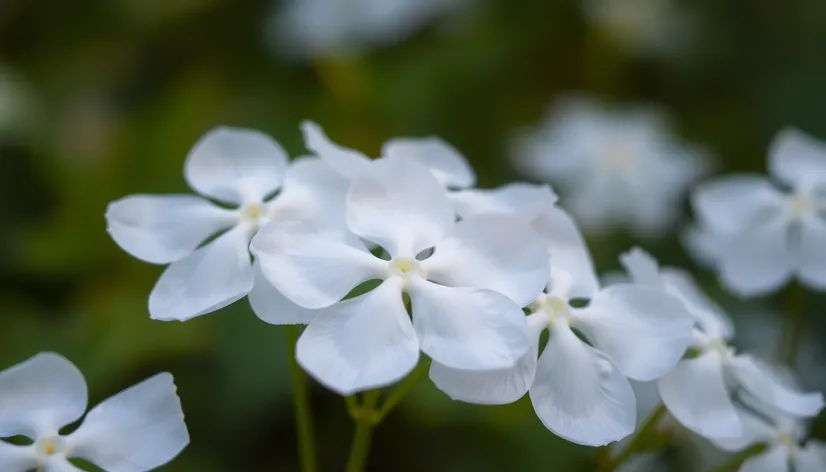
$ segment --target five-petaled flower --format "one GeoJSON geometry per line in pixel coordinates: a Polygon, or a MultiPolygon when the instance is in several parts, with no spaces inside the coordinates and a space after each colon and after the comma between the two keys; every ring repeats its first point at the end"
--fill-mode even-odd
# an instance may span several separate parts
{"type": "Polygon", "coordinates": [[[109,472],[144,472],[160,467],[176,457],[190,441],[172,376],[167,373],[158,374],[109,398],[90,410],[79,427],[69,435],[62,435],[58,430],[82,417],[87,407],[87,387],[83,375],[70,361],[55,353],[41,353],[0,373],[0,437],[27,436],[33,444],[21,446],[0,441],[0,470],[7,472],[25,472],[36,468],[48,472],[81,472],[67,459],[82,458],[109,472]]]}
{"type": "Polygon", "coordinates": [[[231,210],[201,197],[186,195],[133,195],[111,203],[106,214],[109,233],[119,246],[135,257],[154,264],[169,264],[149,296],[149,312],[153,319],[182,321],[220,309],[250,294],[250,301],[257,314],[266,321],[277,324],[306,323],[313,314],[291,303],[256,274],[248,249],[251,238],[269,222],[298,216],[330,225],[343,225],[341,203],[347,183],[317,158],[301,158],[288,164],[286,154],[276,142],[260,132],[222,127],[211,131],[198,141],[187,157],[184,170],[185,179],[191,187],[204,196],[235,206],[231,210]]]}
{"type": "Polygon", "coordinates": [[[779,186],[764,176],[747,174],[719,178],[699,185],[693,193],[692,202],[698,220],[697,226],[689,232],[688,243],[698,257],[718,270],[723,284],[740,296],[757,296],[778,290],[794,276],[806,285],[817,290],[826,289],[826,212],[826,144],[816,141],[797,130],[787,129],[776,135],[769,151],[768,163],[769,173],[779,186]]]}
{"type": "Polygon", "coordinates": [[[549,267],[545,244],[524,222],[512,217],[491,214],[457,222],[445,190],[427,168],[410,159],[387,157],[371,162],[352,183],[346,196],[346,220],[352,234],[320,230],[313,225],[300,220],[291,227],[271,225],[259,233],[250,245],[267,278],[289,298],[301,306],[319,310],[302,335],[297,346],[297,361],[319,381],[342,395],[391,384],[406,375],[417,364],[420,350],[437,362],[455,368],[478,370],[510,367],[525,353],[529,346],[522,307],[530,303],[546,283],[549,267]],[[361,283],[376,279],[383,281],[378,287],[354,298],[340,301],[361,283]],[[370,254],[359,238],[379,246],[388,254],[387,260],[370,254]],[[408,293],[412,307],[412,324],[405,307],[402,293],[408,293]]]}

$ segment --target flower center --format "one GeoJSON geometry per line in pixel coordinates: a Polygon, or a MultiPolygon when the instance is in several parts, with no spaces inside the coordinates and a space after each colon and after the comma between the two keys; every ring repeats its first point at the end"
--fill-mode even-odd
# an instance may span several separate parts
{"type": "Polygon", "coordinates": [[[811,212],[813,208],[813,205],[811,199],[805,196],[801,195],[793,195],[789,197],[787,205],[789,211],[793,217],[801,217],[811,212]]]}
{"type": "Polygon", "coordinates": [[[66,448],[65,440],[58,436],[45,436],[47,437],[39,438],[36,442],[36,452],[39,458],[44,459],[53,455],[65,452],[66,448]]]}
{"type": "Polygon", "coordinates": [[[633,164],[635,160],[635,156],[633,146],[629,143],[627,138],[622,137],[618,137],[609,141],[605,147],[601,162],[603,167],[610,172],[621,172],[630,168],[633,164]]]}
{"type": "Polygon", "coordinates": [[[420,262],[414,258],[408,257],[397,257],[389,261],[386,272],[386,278],[393,277],[399,277],[406,281],[411,279],[413,277],[421,277],[423,280],[427,278],[426,270],[422,266],[420,262]]]}
{"type": "Polygon", "coordinates": [[[264,211],[263,204],[259,202],[248,202],[243,205],[238,211],[239,217],[242,221],[251,221],[256,222],[264,215],[264,211]]]}
{"type": "Polygon", "coordinates": [[[545,311],[549,318],[549,325],[561,320],[568,321],[572,318],[571,308],[567,300],[559,296],[545,293],[541,293],[531,305],[529,309],[533,312],[545,311]]]}

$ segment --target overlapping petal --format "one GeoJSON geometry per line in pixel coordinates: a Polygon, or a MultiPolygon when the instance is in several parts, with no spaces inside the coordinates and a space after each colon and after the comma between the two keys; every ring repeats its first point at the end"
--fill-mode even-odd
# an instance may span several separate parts
{"type": "Polygon", "coordinates": [[[37,464],[36,448],[32,445],[24,446],[19,446],[10,444],[0,441],[0,470],[7,472],[26,472],[36,468],[37,464]]]}
{"type": "Polygon", "coordinates": [[[484,214],[465,219],[455,224],[445,237],[436,247],[432,256],[422,262],[430,280],[443,285],[481,288],[493,290],[505,295],[521,307],[531,303],[547,284],[550,270],[545,244],[532,230],[528,224],[515,217],[498,214],[484,214]]]}
{"type": "Polygon", "coordinates": [[[344,200],[350,181],[336,171],[322,160],[314,157],[302,157],[292,161],[288,167],[281,191],[275,199],[268,204],[270,220],[277,220],[302,218],[310,220],[321,221],[332,226],[344,227],[344,200]]]}
{"type": "Polygon", "coordinates": [[[777,445],[769,448],[766,452],[746,460],[740,468],[739,472],[789,472],[789,459],[787,447],[783,445],[777,445]]]}
{"type": "Polygon", "coordinates": [[[475,173],[465,158],[454,147],[437,137],[428,137],[426,138],[396,138],[385,143],[382,149],[382,156],[388,158],[395,158],[410,159],[431,170],[438,181],[444,187],[461,189],[471,187],[476,183],[475,173]]]}
{"type": "Polygon", "coordinates": [[[254,312],[261,320],[274,325],[284,325],[307,324],[312,320],[316,310],[304,308],[294,303],[273,286],[263,274],[260,267],[260,262],[256,261],[254,265],[255,276],[254,287],[247,297],[254,312]]]}
{"type": "Polygon", "coordinates": [[[801,190],[809,189],[813,185],[826,182],[826,144],[796,129],[786,128],[776,135],[770,147],[768,165],[771,175],[786,184],[801,190]]]}
{"type": "Polygon", "coordinates": [[[190,254],[204,241],[214,234],[236,224],[236,216],[233,211],[221,208],[198,196],[180,195],[157,196],[153,195],[132,195],[108,204],[106,215],[108,232],[120,247],[133,256],[150,263],[165,264],[179,260],[190,254]]]}
{"type": "Polygon", "coordinates": [[[826,444],[814,439],[809,439],[803,447],[798,450],[796,455],[792,456],[792,460],[795,472],[819,472],[826,469],[826,444]]]}
{"type": "Polygon", "coordinates": [[[707,351],[698,357],[683,360],[670,372],[661,378],[658,384],[661,397],[670,412],[682,425],[700,435],[709,438],[735,439],[741,437],[745,431],[732,402],[725,382],[723,361],[718,351],[707,351]]]}
{"type": "Polygon", "coordinates": [[[763,419],[742,407],[735,407],[739,418],[743,427],[743,434],[738,437],[726,438],[711,438],[712,442],[718,447],[729,452],[735,452],[743,450],[755,444],[771,442],[776,438],[778,432],[775,426],[769,424],[763,419]]]}
{"type": "Polygon", "coordinates": [[[734,326],[732,321],[722,308],[704,294],[700,289],[691,275],[685,270],[674,268],[664,268],[661,274],[663,280],[669,293],[677,297],[683,302],[702,330],[708,334],[723,339],[731,339],[734,335],[734,326]]]}
{"type": "Polygon", "coordinates": [[[707,181],[697,186],[692,195],[692,202],[697,216],[703,224],[713,231],[725,234],[735,234],[748,228],[759,217],[768,212],[776,211],[782,204],[782,196],[766,177],[755,175],[748,175],[744,174],[707,181]]]}
{"type": "Polygon", "coordinates": [[[436,362],[450,368],[475,371],[511,368],[527,351],[530,344],[526,331],[526,319],[520,307],[506,296],[490,290],[470,287],[448,287],[414,278],[409,281],[408,288],[412,304],[413,322],[422,350],[436,362]]]}
{"type": "Polygon", "coordinates": [[[818,290],[826,289],[826,247],[826,221],[816,217],[808,217],[800,221],[800,230],[799,253],[797,257],[797,268],[799,277],[806,285],[818,290]]]}
{"type": "Polygon", "coordinates": [[[511,403],[518,400],[527,393],[534,381],[541,332],[547,327],[548,319],[547,315],[540,312],[528,316],[527,323],[528,335],[532,344],[525,355],[520,359],[513,368],[507,369],[480,372],[459,370],[446,367],[437,363],[432,364],[430,370],[430,378],[439,389],[453,399],[470,403],[490,405],[498,405],[511,403]]]}
{"type": "Polygon", "coordinates": [[[617,366],[606,355],[582,342],[565,323],[555,323],[551,328],[551,336],[538,362],[534,382],[529,393],[536,413],[545,426],[557,435],[574,443],[591,446],[601,446],[624,438],[634,431],[636,419],[636,402],[632,388],[617,366]]]}
{"type": "Polygon", "coordinates": [[[48,458],[43,467],[43,472],[83,472],[83,470],[75,466],[71,463],[63,456],[53,456],[48,458]]]}
{"type": "Polygon", "coordinates": [[[454,224],[455,216],[445,191],[428,169],[411,160],[385,158],[373,162],[351,185],[347,193],[346,217],[349,228],[359,236],[381,246],[393,256],[413,257],[421,251],[437,244],[454,224]]]}
{"type": "Polygon", "coordinates": [[[90,411],[79,428],[66,438],[72,456],[86,459],[103,469],[124,472],[144,472],[158,467],[172,460],[190,441],[173,378],[169,373],[161,373],[129,388],[102,402],[90,411]]]}
{"type": "Polygon", "coordinates": [[[287,154],[279,144],[263,133],[252,130],[224,127],[217,127],[207,133],[196,143],[187,156],[184,169],[184,176],[189,185],[200,194],[217,200],[239,204],[251,201],[260,202],[268,195],[280,188],[287,165],[287,154]]]}
{"type": "Polygon", "coordinates": [[[515,182],[492,189],[470,189],[451,192],[449,195],[457,214],[464,218],[486,213],[511,214],[527,221],[531,221],[553,206],[558,199],[549,186],[515,182]]]}
{"type": "Polygon", "coordinates": [[[301,125],[301,129],[303,134],[306,147],[336,171],[348,179],[352,180],[359,176],[368,166],[370,161],[368,157],[359,152],[339,145],[331,141],[323,131],[319,125],[311,121],[304,121],[301,125]]]}
{"type": "Polygon", "coordinates": [[[341,394],[346,395],[391,384],[406,376],[417,364],[419,356],[419,346],[416,335],[403,303],[401,280],[397,278],[390,278],[370,292],[318,311],[299,339],[297,346],[297,360],[314,378],[327,387],[341,394]]]}
{"type": "Polygon", "coordinates": [[[80,418],[86,410],[88,398],[86,382],[81,372],[67,359],[55,353],[45,352],[37,355],[0,373],[0,438],[21,435],[34,439],[41,435],[54,435],[62,427],[80,418]]]}
{"type": "Polygon", "coordinates": [[[641,286],[621,284],[605,288],[595,295],[588,306],[576,312],[575,326],[582,330],[591,342],[612,359],[626,376],[636,380],[645,381],[653,380],[665,374],[675,366],[685,352],[692,335],[693,320],[679,300],[659,290],[641,286]]]}
{"type": "Polygon", "coordinates": [[[648,253],[638,247],[635,247],[620,256],[620,261],[624,268],[635,284],[639,284],[656,288],[664,288],[663,281],[661,276],[658,262],[648,253]]]}
{"type": "Polygon", "coordinates": [[[329,306],[339,301],[360,283],[381,277],[386,263],[370,254],[357,239],[338,230],[316,222],[305,220],[283,220],[265,226],[253,239],[250,248],[259,262],[263,274],[283,295],[300,306],[312,309],[329,306]]]}
{"type": "Polygon", "coordinates": [[[817,416],[824,406],[823,394],[819,392],[800,392],[787,387],[781,379],[766,365],[759,359],[749,355],[740,355],[731,361],[731,372],[746,391],[762,402],[780,411],[793,416],[807,418],[817,416]]]}
{"type": "Polygon", "coordinates": [[[720,273],[723,284],[731,291],[742,296],[755,296],[769,293],[778,289],[789,279],[795,270],[796,254],[789,244],[789,222],[784,219],[775,218],[751,229],[741,236],[732,241],[723,254],[720,263],[720,273]]]}
{"type": "Polygon", "coordinates": [[[154,319],[168,321],[183,321],[218,310],[246,296],[253,289],[254,277],[248,246],[253,229],[249,224],[241,224],[230,230],[185,258],[173,263],[164,271],[150,294],[149,301],[150,316],[154,319]]]}

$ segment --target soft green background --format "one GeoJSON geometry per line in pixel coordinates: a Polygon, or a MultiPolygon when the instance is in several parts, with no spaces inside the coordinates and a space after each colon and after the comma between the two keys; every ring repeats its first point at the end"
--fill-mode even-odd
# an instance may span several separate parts
{"type": "MultiPolygon", "coordinates": [[[[87,374],[94,403],[160,370],[175,374],[193,442],[165,471],[295,471],[297,467],[282,329],[259,322],[245,302],[183,324],[150,321],[146,308],[148,294],[161,269],[129,257],[107,237],[103,215],[108,202],[129,194],[188,192],[181,174],[184,155],[198,137],[215,124],[255,127],[274,135],[294,156],[303,153],[298,123],[308,117],[321,123],[336,140],[375,155],[383,141],[393,136],[437,134],[454,144],[473,162],[484,187],[515,179],[505,159],[509,135],[535,122],[556,94],[577,89],[614,101],[648,101],[667,108],[679,133],[719,157],[717,171],[763,170],[766,145],[779,128],[790,123],[826,139],[826,4],[821,0],[799,1],[755,0],[682,2],[696,29],[689,41],[668,57],[636,58],[618,37],[586,20],[574,0],[478,0],[473,8],[440,21],[401,44],[345,60],[328,58],[301,64],[282,61],[263,44],[263,29],[276,5],[269,0],[0,0],[0,62],[22,88],[0,103],[0,117],[10,116],[0,133],[0,368],[8,367],[40,351],[53,350],[68,356],[87,374]]],[[[452,402],[424,381],[378,431],[370,468],[376,471],[571,471],[592,469],[593,450],[570,445],[543,429],[526,400],[508,407],[480,407],[452,402]]],[[[341,399],[315,385],[313,395],[323,470],[341,470],[352,432],[341,399]]],[[[725,295],[708,272],[698,272],[699,279],[747,326],[755,310],[783,310],[783,295],[745,304],[725,295]]],[[[590,239],[601,270],[617,268],[616,256],[636,241],[619,234],[590,239]]],[[[674,236],[642,243],[665,262],[693,267],[674,236]]],[[[807,294],[808,335],[817,345],[824,339],[820,296],[807,294]]],[[[806,371],[803,383],[823,385],[822,368],[806,371]]],[[[689,463],[677,450],[673,470],[689,463]]]]}

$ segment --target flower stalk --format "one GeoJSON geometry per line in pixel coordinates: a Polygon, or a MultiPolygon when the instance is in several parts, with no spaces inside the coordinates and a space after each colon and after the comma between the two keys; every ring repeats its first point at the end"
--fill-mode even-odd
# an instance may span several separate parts
{"type": "Polygon", "coordinates": [[[613,460],[608,460],[603,462],[603,466],[598,468],[598,472],[613,472],[617,470],[636,454],[645,450],[648,443],[652,442],[660,446],[665,445],[661,442],[656,440],[658,428],[660,422],[667,412],[665,405],[660,403],[652,412],[625,448],[619,452],[613,460]]]}
{"type": "Polygon", "coordinates": [[[797,358],[798,348],[803,331],[804,326],[805,304],[805,289],[800,283],[795,281],[790,284],[787,291],[787,308],[786,319],[783,330],[779,352],[779,357],[782,362],[789,366],[794,366],[797,358]]]}
{"type": "Polygon", "coordinates": [[[310,404],[308,385],[306,375],[297,362],[295,354],[296,345],[298,338],[298,325],[285,325],[286,340],[288,347],[292,389],[300,463],[302,472],[318,472],[314,436],[313,419],[310,404]]]}

